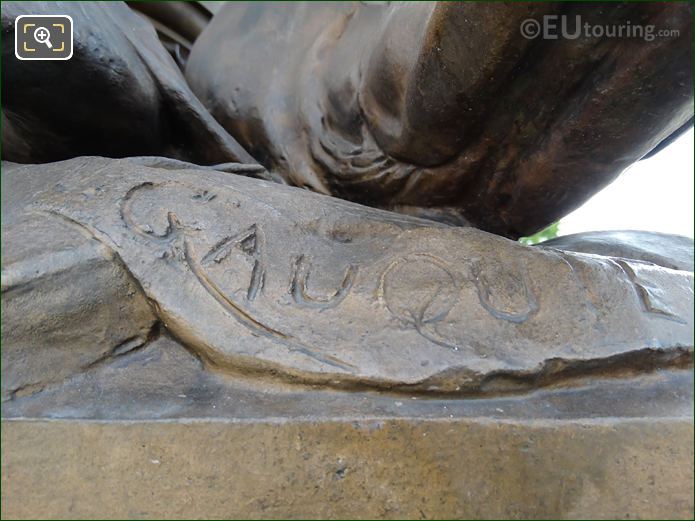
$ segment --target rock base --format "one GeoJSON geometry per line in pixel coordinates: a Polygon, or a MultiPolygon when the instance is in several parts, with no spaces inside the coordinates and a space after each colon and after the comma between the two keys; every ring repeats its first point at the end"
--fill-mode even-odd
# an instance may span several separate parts
{"type": "MultiPolygon", "coordinates": [[[[576,390],[545,390],[525,398],[444,401],[356,394],[342,417],[316,416],[311,409],[295,419],[284,415],[263,417],[253,412],[254,400],[244,395],[237,405],[247,412],[234,418],[215,417],[143,420],[5,419],[2,428],[2,518],[158,518],[162,519],[235,518],[693,518],[693,420],[686,408],[691,396],[678,397],[683,406],[665,407],[666,417],[639,417],[621,406],[624,416],[599,415],[560,419],[543,418],[545,409],[572,408],[576,390]],[[535,419],[515,418],[515,411],[527,411],[536,407],[535,419]],[[408,417],[416,407],[430,413],[432,417],[408,417]],[[486,417],[475,413],[487,406],[494,412],[486,417]],[[388,414],[387,408],[403,410],[404,415],[388,414]]],[[[657,407],[663,375],[653,375],[651,384],[638,387],[637,394],[651,394],[657,407]]],[[[621,394],[619,389],[584,389],[588,393],[621,394]]]]}

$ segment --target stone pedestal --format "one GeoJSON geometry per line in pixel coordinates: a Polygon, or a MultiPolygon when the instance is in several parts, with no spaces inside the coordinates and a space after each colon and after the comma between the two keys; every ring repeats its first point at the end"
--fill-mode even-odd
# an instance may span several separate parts
{"type": "Polygon", "coordinates": [[[636,378],[577,381],[570,387],[546,388],[525,395],[462,399],[399,393],[355,392],[289,388],[209,374],[191,376],[198,362],[165,336],[118,364],[101,367],[56,389],[8,402],[2,429],[2,518],[502,518],[691,518],[693,509],[693,454],[692,375],[689,370],[659,371],[636,378]],[[177,364],[181,371],[167,382],[156,376],[166,364],[177,364]]]}
{"type": "Polygon", "coordinates": [[[566,421],[509,421],[480,418],[432,419],[290,420],[271,418],[252,420],[205,419],[178,421],[126,421],[22,420],[5,422],[3,432],[3,466],[3,518],[221,519],[226,518],[414,518],[690,518],[693,509],[692,426],[691,420],[593,419],[566,421]]]}

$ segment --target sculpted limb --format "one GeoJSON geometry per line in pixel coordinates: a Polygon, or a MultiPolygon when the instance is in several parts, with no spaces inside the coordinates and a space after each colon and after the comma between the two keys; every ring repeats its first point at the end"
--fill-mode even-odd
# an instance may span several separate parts
{"type": "Polygon", "coordinates": [[[185,73],[190,85],[214,116],[263,164],[297,186],[375,206],[460,224],[465,223],[512,238],[534,233],[575,208],[692,119],[692,7],[688,4],[488,4],[455,2],[403,4],[342,3],[318,4],[229,4],[218,13],[194,45],[185,73]],[[542,20],[543,15],[567,18],[572,35],[585,24],[607,26],[641,25],[677,31],[679,36],[646,38],[596,38],[581,31],[576,38],[524,39],[519,28],[526,19],[542,20]]]}

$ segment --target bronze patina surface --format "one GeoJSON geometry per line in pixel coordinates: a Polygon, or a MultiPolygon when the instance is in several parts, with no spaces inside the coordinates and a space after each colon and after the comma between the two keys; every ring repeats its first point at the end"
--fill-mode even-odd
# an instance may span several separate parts
{"type": "Polygon", "coordinates": [[[2,69],[3,159],[26,163],[57,161],[81,155],[100,155],[115,157],[147,154],[168,156],[204,164],[216,164],[234,161],[254,162],[250,155],[217,123],[191,91],[174,61],[161,45],[152,26],[121,2],[21,2],[7,1],[2,6],[3,52],[2,69]],[[14,57],[14,22],[18,15],[69,14],[73,20],[73,57],[66,61],[21,61],[14,57]]]}
{"type": "Polygon", "coordinates": [[[693,116],[692,41],[692,6],[688,3],[587,3],[368,2],[282,3],[263,2],[226,4],[196,41],[186,68],[186,78],[205,106],[261,163],[298,186],[384,208],[457,223],[465,223],[512,238],[533,234],[575,208],[686,123],[693,116]],[[583,25],[607,27],[649,26],[654,30],[675,30],[679,36],[646,38],[598,38],[582,30],[583,25]],[[526,39],[520,29],[526,20],[542,21],[545,15],[565,24],[572,38],[526,39]]]}
{"type": "MultiPolygon", "coordinates": [[[[356,205],[288,187],[181,164],[166,167],[149,158],[116,161],[97,158],[79,158],[65,162],[31,166],[5,165],[3,174],[5,230],[6,240],[42,246],[40,253],[8,249],[13,258],[3,260],[3,298],[12,324],[65,323],[61,315],[79,302],[72,289],[65,301],[36,305],[50,284],[79,289],[82,279],[90,283],[85,298],[103,302],[94,290],[102,280],[94,277],[101,264],[111,262],[115,282],[103,281],[103,289],[112,295],[107,303],[124,313],[111,328],[127,338],[142,338],[155,319],[211,366],[222,371],[269,374],[286,380],[348,388],[356,386],[448,392],[475,392],[542,385],[559,378],[617,368],[634,371],[647,363],[652,369],[690,363],[692,358],[693,308],[692,272],[669,269],[653,263],[528,247],[478,230],[449,227],[356,205]],[[78,249],[64,247],[67,242],[83,244],[78,249]],[[137,321],[126,314],[135,305],[137,321]]],[[[4,350],[11,360],[36,363],[59,344],[33,325],[26,330],[11,326],[13,342],[4,350]],[[42,351],[35,343],[49,343],[42,351]]],[[[10,362],[9,372],[14,386],[36,385],[10,362]]],[[[100,311],[99,327],[106,328],[114,314],[100,311]]],[[[70,358],[86,354],[69,344],[70,358]]],[[[88,338],[76,323],[71,334],[88,338]]],[[[102,345],[93,352],[94,359],[103,356],[102,345]]]]}
{"type": "Polygon", "coordinates": [[[82,158],[44,165],[3,164],[3,517],[255,518],[294,517],[687,517],[692,509],[692,272],[672,269],[673,259],[656,262],[525,246],[477,230],[456,228],[364,207],[291,188],[161,158],[82,158]]]}
{"type": "Polygon", "coordinates": [[[167,4],[70,2],[3,2],[3,40],[2,287],[2,514],[4,518],[214,519],[218,518],[693,518],[693,239],[636,230],[582,233],[527,247],[511,239],[537,230],[576,207],[635,161],[666,146],[692,119],[692,6],[687,3],[327,3],[167,4]],[[60,62],[21,62],[11,55],[15,15],[68,13],[74,19],[74,57],[60,62]],[[527,39],[519,31],[524,20],[564,15],[571,23],[636,24],[674,31],[668,37],[527,39]]]}

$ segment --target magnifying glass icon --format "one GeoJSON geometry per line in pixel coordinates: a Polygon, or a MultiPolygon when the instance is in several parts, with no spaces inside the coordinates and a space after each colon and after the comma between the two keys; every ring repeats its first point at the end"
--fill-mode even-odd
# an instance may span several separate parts
{"type": "Polygon", "coordinates": [[[53,47],[50,41],[50,33],[45,27],[39,26],[34,32],[34,39],[39,43],[45,44],[50,50],[53,47]]]}

